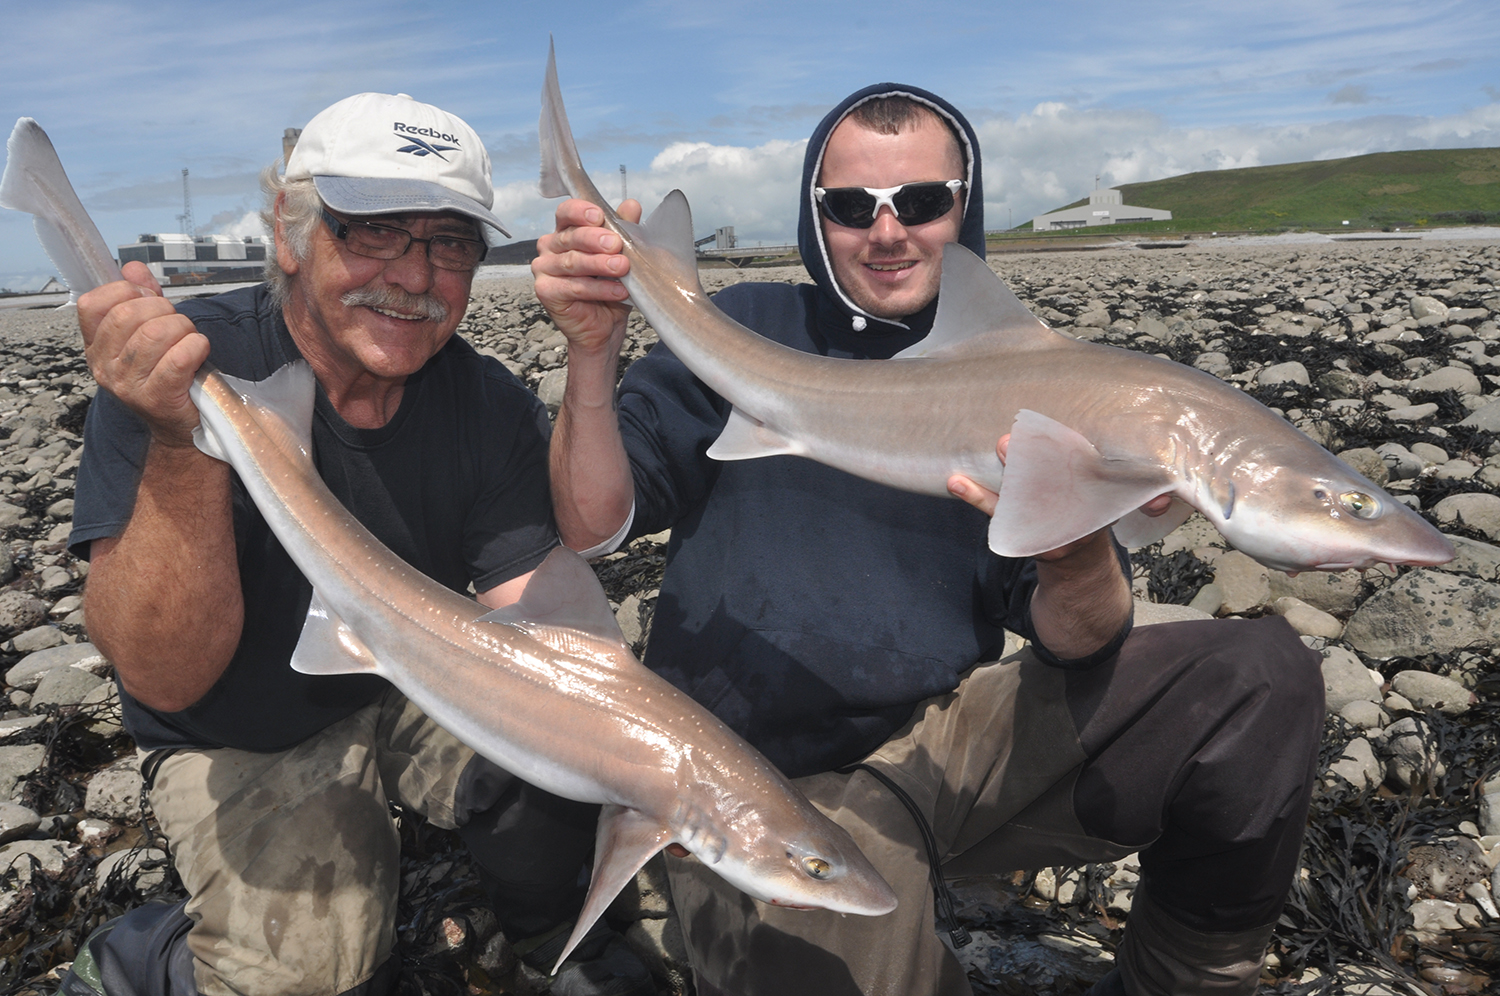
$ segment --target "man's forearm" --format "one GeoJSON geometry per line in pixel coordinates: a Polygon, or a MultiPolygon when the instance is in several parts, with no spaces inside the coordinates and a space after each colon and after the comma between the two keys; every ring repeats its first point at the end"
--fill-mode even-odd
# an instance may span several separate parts
{"type": "Polygon", "coordinates": [[[1131,587],[1121,571],[1108,530],[1103,530],[1080,548],[1059,560],[1037,560],[1038,584],[1031,598],[1032,623],[1037,639],[1058,658],[1071,660],[1087,657],[1105,646],[1118,635],[1133,611],[1131,587]]]}
{"type": "Polygon", "coordinates": [[[609,539],[624,524],[635,494],[629,461],[621,437],[615,405],[615,370],[619,359],[613,348],[591,352],[569,349],[567,388],[556,422],[549,457],[554,510],[562,542],[576,550],[585,550],[609,539]]]}
{"type": "Polygon", "coordinates": [[[177,711],[198,701],[224,672],[238,644],[243,624],[243,604],[235,546],[228,466],[195,450],[151,444],[130,522],[119,539],[95,541],[85,600],[86,622],[91,637],[113,664],[128,691],[147,706],[165,711],[177,711]]]}

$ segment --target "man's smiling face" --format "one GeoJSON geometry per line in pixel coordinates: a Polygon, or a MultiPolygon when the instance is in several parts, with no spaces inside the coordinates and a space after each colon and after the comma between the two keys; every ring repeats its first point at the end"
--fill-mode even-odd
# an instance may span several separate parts
{"type": "MultiPolygon", "coordinates": [[[[965,202],[960,194],[948,214],[922,225],[902,226],[889,206],[882,206],[874,224],[868,229],[845,227],[822,217],[824,236],[836,280],[850,298],[866,312],[879,318],[899,319],[920,310],[936,298],[940,282],[943,246],[958,239],[965,202]]],[[[913,126],[893,136],[870,130],[847,117],[832,132],[825,151],[818,185],[825,188],[852,187],[889,188],[912,182],[964,179],[966,174],[958,144],[949,130],[933,115],[922,115],[913,126]]]]}
{"type": "MultiPolygon", "coordinates": [[[[416,372],[448,341],[466,312],[473,272],[446,270],[432,266],[425,244],[413,242],[404,255],[389,261],[354,254],[321,223],[314,230],[306,260],[296,260],[278,236],[279,258],[284,270],[293,276],[293,290],[285,313],[299,346],[320,373],[398,381],[416,372]]],[[[447,212],[401,214],[360,219],[404,230],[420,240],[443,234],[476,239],[476,223],[460,214],[447,212]]]]}

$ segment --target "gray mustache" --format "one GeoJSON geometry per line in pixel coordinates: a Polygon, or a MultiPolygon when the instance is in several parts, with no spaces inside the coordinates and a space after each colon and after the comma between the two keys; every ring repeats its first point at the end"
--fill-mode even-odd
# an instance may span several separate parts
{"type": "Polygon", "coordinates": [[[440,299],[428,294],[412,294],[397,287],[387,285],[379,286],[367,285],[345,293],[340,300],[345,306],[381,308],[407,315],[417,315],[426,320],[440,322],[447,318],[448,308],[440,299]]]}

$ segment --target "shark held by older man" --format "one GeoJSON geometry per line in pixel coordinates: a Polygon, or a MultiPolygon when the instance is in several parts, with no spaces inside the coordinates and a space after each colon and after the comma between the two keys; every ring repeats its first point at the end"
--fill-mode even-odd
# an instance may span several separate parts
{"type": "Polygon", "coordinates": [[[1260,403],[1209,374],[1149,355],[1078,341],[1053,332],[1027,309],[981,259],[955,243],[945,247],[937,316],[929,336],[888,360],[851,360],[804,353],[771,341],[732,321],[712,304],[698,279],[690,211],[681,191],[672,191],[643,224],[631,224],[613,212],[582,166],[562,103],[554,57],[549,55],[540,122],[543,196],[577,196],[599,207],[631,265],[622,283],[664,344],[700,379],[734,406],[726,426],[707,454],[722,461],[794,454],[903,490],[946,497],[949,476],[964,475],[1000,494],[989,531],[989,547],[1002,556],[1025,557],[1049,551],[1110,525],[1126,546],[1146,546],[1180,525],[1196,508],[1236,547],[1269,566],[1287,570],[1340,570],[1379,563],[1431,565],[1453,559],[1452,544],[1435,528],[1260,403]],[[1138,508],[1162,494],[1175,498],[1167,514],[1148,518],[1138,508]],[[996,454],[997,440],[1011,435],[1006,464],[996,454]]]}
{"type": "MultiPolygon", "coordinates": [[[[593,877],[583,910],[558,961],[559,965],[644,863],[666,845],[678,843],[733,884],[761,901],[790,907],[879,916],[896,908],[896,896],[847,833],[817,810],[773,765],[708,711],[639,663],[628,649],[594,573],[578,555],[560,547],[535,571],[517,604],[493,612],[427,577],[397,557],[343,507],[323,482],[310,456],[315,377],[301,360],[254,384],[204,366],[190,389],[202,420],[194,438],[202,450],[231,464],[275,535],[313,587],[312,601],[291,664],[298,671],[322,674],[372,672],[387,678],[420,708],[470,747],[519,777],[565,798],[602,804],[593,877]]],[[[76,294],[120,277],[96,228],[78,203],[61,168],[39,127],[25,118],[10,139],[4,202],[37,214],[39,229],[57,233],[47,250],[72,262],[66,278],[76,294]]]]}

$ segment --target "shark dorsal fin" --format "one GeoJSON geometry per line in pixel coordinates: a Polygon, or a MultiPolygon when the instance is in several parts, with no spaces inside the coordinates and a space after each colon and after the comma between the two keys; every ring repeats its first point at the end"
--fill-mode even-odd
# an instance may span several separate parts
{"type": "Polygon", "coordinates": [[[639,246],[669,253],[683,272],[690,274],[697,280],[697,258],[695,250],[690,206],[681,189],[673,189],[641,224],[636,225],[622,219],[617,222],[626,235],[639,246]]]}
{"type": "MultiPolygon", "coordinates": [[[[310,462],[312,458],[311,432],[316,390],[316,378],[306,360],[297,360],[285,365],[263,380],[251,381],[214,371],[207,367],[199,373],[199,379],[215,374],[242,399],[268,437],[284,452],[310,462]]],[[[194,432],[195,443],[200,450],[217,459],[228,461],[226,453],[205,422],[200,424],[194,432]]]]}
{"type": "Polygon", "coordinates": [[[600,584],[585,560],[569,548],[555,548],[535,571],[517,603],[482,615],[481,621],[507,625],[520,630],[560,652],[570,654],[584,653],[595,659],[618,659],[621,653],[634,662],[600,584]]]}
{"type": "Polygon", "coordinates": [[[259,381],[250,381],[221,374],[226,382],[243,398],[267,433],[284,449],[296,447],[310,460],[312,451],[311,433],[316,391],[316,380],[309,364],[303,360],[297,360],[280,368],[269,377],[259,381]]]}
{"type": "Polygon", "coordinates": [[[1054,343],[1054,335],[1016,296],[982,259],[956,242],[945,245],[937,311],[932,330],[925,338],[896,354],[894,358],[920,358],[970,347],[991,346],[1012,350],[1054,343]]]}

